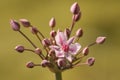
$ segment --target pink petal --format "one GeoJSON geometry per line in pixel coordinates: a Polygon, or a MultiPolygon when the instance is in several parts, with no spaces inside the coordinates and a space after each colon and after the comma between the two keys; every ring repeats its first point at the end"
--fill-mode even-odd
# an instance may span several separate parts
{"type": "Polygon", "coordinates": [[[75,38],[73,37],[71,37],[67,42],[68,46],[69,44],[70,46],[71,42],[72,44],[75,38]]]}
{"type": "Polygon", "coordinates": [[[49,48],[55,50],[59,50],[61,48],[58,46],[52,45],[50,46],[49,47],[49,48]]]}
{"type": "Polygon", "coordinates": [[[78,51],[79,51],[81,47],[79,43],[74,43],[76,44],[71,44],[69,48],[69,50],[72,55],[76,55],[78,51]]]}
{"type": "Polygon", "coordinates": [[[73,58],[73,56],[72,55],[68,53],[66,56],[66,59],[71,62],[72,62],[73,58]]]}
{"type": "Polygon", "coordinates": [[[65,42],[66,44],[67,38],[64,34],[63,32],[58,31],[56,37],[55,36],[56,44],[60,46],[64,44],[65,42]]]}
{"type": "Polygon", "coordinates": [[[57,51],[56,49],[55,54],[56,52],[56,57],[65,57],[64,52],[62,51],[57,51]]]}

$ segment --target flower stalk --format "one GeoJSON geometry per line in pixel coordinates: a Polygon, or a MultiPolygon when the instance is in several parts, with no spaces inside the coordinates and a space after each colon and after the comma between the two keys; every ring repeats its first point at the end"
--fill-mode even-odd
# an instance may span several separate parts
{"type": "Polygon", "coordinates": [[[62,72],[56,72],[55,75],[55,80],[62,80],[62,72]]]}

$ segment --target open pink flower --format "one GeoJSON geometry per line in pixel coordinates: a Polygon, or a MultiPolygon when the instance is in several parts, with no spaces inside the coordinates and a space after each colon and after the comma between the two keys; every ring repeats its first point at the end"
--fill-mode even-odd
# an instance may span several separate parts
{"type": "Polygon", "coordinates": [[[56,45],[51,45],[50,48],[54,50],[55,50],[56,56],[56,57],[60,58],[64,57],[62,58],[65,58],[71,62],[72,62],[72,61],[74,57],[80,49],[81,47],[79,43],[74,43],[73,45],[73,42],[75,38],[73,37],[72,37],[67,40],[67,37],[64,32],[62,32],[58,31],[56,37],[55,36],[56,45]]]}

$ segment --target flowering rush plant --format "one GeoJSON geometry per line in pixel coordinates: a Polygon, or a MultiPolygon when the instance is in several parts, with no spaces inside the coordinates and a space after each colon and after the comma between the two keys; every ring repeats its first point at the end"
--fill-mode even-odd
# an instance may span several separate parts
{"type": "Polygon", "coordinates": [[[23,53],[25,51],[29,51],[33,52],[33,53],[38,55],[41,59],[41,63],[37,64],[36,64],[32,62],[31,61],[26,64],[26,67],[31,68],[35,67],[36,66],[40,66],[44,68],[46,67],[52,72],[55,74],[55,80],[62,80],[62,72],[66,70],[67,70],[80,66],[85,65],[92,66],[94,64],[95,60],[95,58],[93,57],[89,57],[84,63],[80,61],[84,58],[84,57],[88,55],[89,51],[89,47],[94,45],[97,44],[101,44],[105,42],[106,37],[100,36],[96,38],[95,42],[93,42],[85,47],[81,47],[81,46],[78,42],[80,38],[81,38],[83,34],[83,30],[80,28],[76,31],[74,36],[71,35],[76,22],[78,22],[81,17],[81,13],[80,8],[77,2],[76,2],[71,6],[70,10],[73,15],[72,18],[72,23],[70,27],[66,28],[65,29],[64,31],[57,29],[59,30],[54,30],[55,25],[56,27],[56,22],[55,18],[51,18],[50,22],[49,20],[49,25],[51,29],[50,33],[50,37],[48,38],[47,38],[35,27],[26,19],[20,19],[18,23],[16,20],[11,19],[10,22],[11,28],[15,31],[19,32],[23,37],[25,37],[28,42],[32,45],[34,49],[30,49],[26,48],[25,47],[21,45],[17,45],[14,49],[20,53],[23,53]],[[29,28],[32,33],[33,34],[37,37],[40,42],[40,44],[43,46],[40,48],[35,44],[31,41],[31,39],[27,37],[27,35],[22,32],[20,28],[20,22],[22,26],[26,28],[29,28]]]}

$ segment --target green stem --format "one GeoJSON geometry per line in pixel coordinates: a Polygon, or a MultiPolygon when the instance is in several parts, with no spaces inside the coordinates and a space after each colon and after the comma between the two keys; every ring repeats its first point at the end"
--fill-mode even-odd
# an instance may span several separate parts
{"type": "Polygon", "coordinates": [[[62,73],[60,72],[56,72],[55,75],[55,80],[62,80],[62,73]]]}

